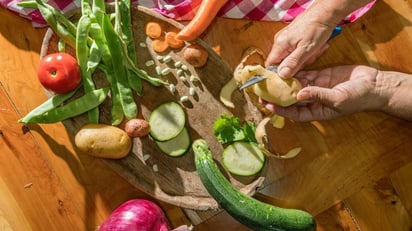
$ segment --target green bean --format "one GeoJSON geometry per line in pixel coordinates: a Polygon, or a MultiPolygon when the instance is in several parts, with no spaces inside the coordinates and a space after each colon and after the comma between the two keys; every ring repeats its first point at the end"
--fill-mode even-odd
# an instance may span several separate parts
{"type": "MultiPolygon", "coordinates": [[[[89,48],[87,42],[87,40],[91,23],[89,16],[85,14],[80,17],[77,27],[76,44],[76,55],[78,63],[80,68],[84,90],[86,94],[91,91],[95,90],[95,85],[92,76],[92,72],[88,68],[88,64],[89,58],[88,56],[89,52],[89,48]]],[[[88,112],[89,120],[90,123],[98,123],[99,119],[99,112],[97,107],[88,112]]]]}
{"type": "Polygon", "coordinates": [[[122,52],[122,48],[121,43],[118,36],[111,23],[109,17],[105,15],[102,28],[106,37],[111,39],[106,39],[112,57],[112,61],[114,74],[116,78],[116,84],[117,84],[124,114],[128,119],[135,118],[137,115],[137,106],[134,100],[132,92],[128,85],[128,82],[126,76],[126,70],[123,61],[122,52]]]}
{"type": "MultiPolygon", "coordinates": [[[[136,66],[129,57],[126,56],[124,57],[125,61],[126,67],[133,72],[140,78],[145,80],[155,86],[167,86],[170,84],[158,78],[151,77],[147,72],[136,67],[136,66]]],[[[123,52],[127,52],[125,51],[123,50],[123,52]]]]}
{"type": "Polygon", "coordinates": [[[58,94],[51,97],[46,101],[34,109],[30,112],[24,117],[18,120],[18,122],[23,123],[28,123],[34,117],[40,116],[41,115],[50,110],[59,106],[65,102],[67,100],[72,97],[77,90],[77,89],[74,90],[64,94],[58,94]]]}
{"type": "MultiPolygon", "coordinates": [[[[104,34],[103,33],[101,25],[98,22],[98,14],[101,14],[101,12],[97,12],[95,16],[90,18],[92,23],[91,22],[90,33],[93,38],[96,45],[100,53],[103,64],[99,63],[98,68],[103,71],[109,83],[111,89],[112,107],[111,109],[112,125],[118,125],[123,119],[123,110],[121,104],[121,99],[120,99],[118,86],[116,82],[117,81],[112,70],[113,70],[112,56],[111,56],[109,48],[104,34]]],[[[95,7],[93,11],[95,13],[95,7]]]]}
{"type": "Polygon", "coordinates": [[[120,20],[122,33],[122,37],[124,40],[128,49],[128,55],[131,59],[132,61],[136,62],[137,58],[133,33],[131,19],[132,21],[131,14],[131,1],[129,0],[122,0],[119,7],[120,15],[120,20]]]}
{"type": "Polygon", "coordinates": [[[22,1],[17,3],[18,6],[26,8],[37,8],[37,4],[35,0],[31,0],[33,1],[22,1]]]}
{"type": "Polygon", "coordinates": [[[88,0],[81,0],[81,9],[82,15],[86,15],[90,17],[91,14],[92,16],[92,9],[88,0]]]}
{"type": "Polygon", "coordinates": [[[105,73],[106,76],[109,82],[111,90],[111,100],[112,104],[111,111],[111,115],[112,119],[111,124],[113,125],[117,125],[121,123],[123,119],[124,115],[123,116],[123,111],[119,94],[120,94],[117,85],[114,80],[114,74],[110,71],[114,69],[112,67],[108,68],[104,65],[103,64],[99,64],[98,68],[105,73]]]}
{"type": "Polygon", "coordinates": [[[65,52],[66,50],[66,44],[64,40],[63,39],[59,39],[58,44],[58,51],[61,52],[65,52]]]}
{"type": "Polygon", "coordinates": [[[89,57],[87,63],[87,71],[93,73],[99,64],[102,58],[102,56],[101,51],[95,41],[94,40],[89,49],[89,57]]]}
{"type": "MultiPolygon", "coordinates": [[[[135,63],[137,63],[137,58],[134,39],[133,35],[131,19],[131,0],[122,0],[120,3],[117,14],[118,18],[117,17],[118,22],[117,23],[121,25],[119,33],[124,42],[124,43],[127,48],[127,56],[135,63]]],[[[133,71],[127,69],[127,76],[129,83],[130,87],[135,91],[137,95],[141,95],[142,90],[143,88],[141,80],[133,71]]]]}
{"type": "Polygon", "coordinates": [[[33,1],[26,3],[20,2],[22,3],[18,5],[22,5],[25,7],[34,8],[39,10],[42,16],[53,31],[62,39],[68,44],[75,48],[75,30],[72,29],[76,27],[67,19],[64,20],[66,24],[70,25],[68,29],[66,25],[61,23],[58,19],[66,18],[58,11],[46,3],[45,3],[40,0],[33,1]]]}
{"type": "Polygon", "coordinates": [[[89,111],[94,108],[97,108],[106,98],[109,92],[109,88],[102,88],[86,93],[81,97],[74,100],[62,106],[53,108],[47,111],[40,115],[32,117],[25,123],[53,123],[65,120],[82,114],[89,111]]]}
{"type": "Polygon", "coordinates": [[[92,9],[93,13],[95,16],[99,25],[102,25],[105,12],[106,12],[105,1],[103,0],[94,0],[92,4],[92,9]]]}
{"type": "Polygon", "coordinates": [[[35,0],[43,3],[42,4],[42,5],[50,10],[56,19],[57,23],[58,22],[68,30],[68,32],[74,35],[75,35],[77,29],[75,24],[73,23],[64,15],[58,10],[56,9],[52,6],[40,0],[35,0]]]}

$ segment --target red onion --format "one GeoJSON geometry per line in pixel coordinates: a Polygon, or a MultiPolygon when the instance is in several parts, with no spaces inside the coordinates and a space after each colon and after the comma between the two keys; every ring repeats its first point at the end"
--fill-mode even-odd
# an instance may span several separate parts
{"type": "Polygon", "coordinates": [[[151,201],[142,199],[134,199],[127,201],[114,210],[104,223],[100,226],[99,231],[170,231],[169,222],[162,209],[155,203],[151,201]]]}

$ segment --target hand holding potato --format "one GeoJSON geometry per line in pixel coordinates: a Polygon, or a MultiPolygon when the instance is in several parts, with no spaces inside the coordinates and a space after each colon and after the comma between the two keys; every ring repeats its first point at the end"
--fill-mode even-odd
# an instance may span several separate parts
{"type": "Polygon", "coordinates": [[[318,71],[305,71],[299,72],[296,76],[305,87],[297,93],[297,99],[300,103],[287,107],[282,107],[267,103],[266,108],[274,112],[279,115],[287,117],[297,121],[327,120],[358,112],[367,111],[381,111],[408,120],[412,120],[412,110],[410,104],[411,100],[412,80],[412,75],[397,72],[379,71],[374,68],[358,65],[340,66],[325,69],[318,71]]]}

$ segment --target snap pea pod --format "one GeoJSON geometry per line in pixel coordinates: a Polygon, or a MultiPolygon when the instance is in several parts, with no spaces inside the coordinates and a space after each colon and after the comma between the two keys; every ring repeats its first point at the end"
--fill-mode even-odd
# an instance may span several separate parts
{"type": "Polygon", "coordinates": [[[92,11],[95,16],[97,21],[100,24],[98,25],[102,25],[104,16],[106,11],[106,7],[105,2],[104,0],[94,0],[92,3],[92,11]]]}
{"type": "MultiPolygon", "coordinates": [[[[87,66],[87,70],[92,73],[94,72],[100,62],[102,57],[102,53],[99,48],[93,36],[90,37],[92,37],[92,41],[84,45],[89,45],[87,66]]],[[[81,7],[82,17],[87,16],[90,20],[88,33],[91,35],[91,31],[94,30],[95,24],[95,17],[92,11],[92,8],[89,2],[90,1],[82,0],[81,3],[81,7]]],[[[77,26],[77,33],[80,25],[80,19],[77,26]]]]}
{"type": "Polygon", "coordinates": [[[90,45],[89,52],[89,57],[87,63],[87,70],[92,73],[95,71],[99,64],[102,59],[102,56],[101,51],[98,46],[95,40],[92,41],[94,42],[90,45]]]}
{"type": "MultiPolygon", "coordinates": [[[[62,39],[68,44],[74,48],[75,46],[76,29],[76,25],[70,21],[67,17],[50,5],[45,2],[41,0],[32,0],[30,1],[23,1],[16,4],[21,7],[37,9],[39,10],[42,16],[53,31],[62,39]]],[[[88,42],[91,43],[92,39],[88,37],[88,42]]]]}
{"type": "Polygon", "coordinates": [[[92,9],[92,13],[90,16],[91,23],[90,32],[91,37],[94,39],[94,43],[97,47],[100,53],[103,64],[99,63],[98,67],[105,75],[109,83],[111,90],[111,95],[112,105],[111,112],[112,122],[111,120],[112,125],[116,125],[120,124],[124,117],[122,108],[120,95],[118,87],[116,83],[116,79],[113,72],[113,68],[112,57],[109,48],[107,44],[106,38],[102,30],[102,20],[105,14],[105,2],[101,0],[93,1],[92,9]]]}
{"type": "Polygon", "coordinates": [[[60,39],[59,38],[58,45],[58,51],[61,52],[66,52],[66,44],[64,40],[60,39]]]}
{"type": "Polygon", "coordinates": [[[108,68],[104,65],[103,64],[99,64],[98,68],[105,73],[106,76],[110,84],[111,92],[111,100],[112,104],[111,111],[111,120],[112,125],[117,125],[121,123],[123,119],[124,116],[123,111],[121,104],[121,100],[119,91],[117,87],[117,85],[114,81],[114,74],[111,72],[112,68],[108,68]]]}
{"type": "MultiPolygon", "coordinates": [[[[124,55],[127,56],[135,63],[137,63],[137,58],[134,39],[133,34],[131,20],[131,0],[122,0],[117,7],[116,12],[116,24],[119,24],[118,28],[119,30],[118,32],[122,41],[123,45],[127,47],[127,53],[124,55]]],[[[133,71],[127,69],[127,76],[129,83],[130,87],[135,91],[137,95],[141,95],[142,90],[143,88],[141,80],[133,71]]],[[[117,1],[116,4],[117,6],[117,1]]]]}
{"type": "Polygon", "coordinates": [[[90,17],[92,14],[92,9],[90,5],[89,1],[85,0],[81,0],[81,11],[83,16],[86,15],[90,17]]]}
{"type": "Polygon", "coordinates": [[[62,106],[58,107],[54,107],[50,109],[39,115],[33,116],[24,120],[25,123],[53,123],[65,120],[82,114],[89,111],[94,108],[97,108],[106,98],[109,92],[109,88],[102,88],[89,92],[78,98],[62,106]]]}
{"type": "Polygon", "coordinates": [[[31,111],[24,117],[18,120],[18,122],[23,123],[29,123],[30,120],[34,117],[40,116],[41,115],[59,106],[65,102],[67,100],[72,97],[77,90],[76,88],[75,90],[68,92],[69,93],[55,95],[51,97],[46,101],[31,111]]]}
{"type": "MultiPolygon", "coordinates": [[[[89,52],[89,48],[87,42],[87,40],[91,23],[89,16],[85,14],[80,17],[77,27],[76,40],[76,55],[78,63],[80,68],[84,90],[86,94],[91,91],[96,90],[95,85],[92,78],[92,72],[88,68],[88,62],[89,58],[88,56],[89,52]]],[[[88,113],[89,123],[98,123],[99,119],[99,113],[98,108],[92,108],[88,113]]]]}
{"type": "Polygon", "coordinates": [[[128,49],[128,55],[131,59],[132,61],[137,62],[137,57],[134,40],[133,33],[131,19],[132,21],[131,14],[131,1],[129,0],[122,0],[120,3],[118,10],[120,17],[121,29],[122,33],[122,37],[128,49]]]}
{"type": "Polygon", "coordinates": [[[22,1],[17,3],[18,6],[25,8],[37,8],[37,4],[35,0],[31,0],[33,1],[22,1]]]}
{"type": "Polygon", "coordinates": [[[75,31],[76,27],[68,20],[64,23],[62,23],[61,19],[65,18],[60,12],[56,10],[52,7],[48,7],[48,4],[45,3],[40,0],[36,0],[38,10],[39,10],[41,14],[48,24],[52,29],[54,31],[58,34],[60,38],[64,40],[65,42],[73,47],[75,47],[75,31]],[[68,24],[71,26],[67,27],[67,25],[68,24]]]}
{"type": "Polygon", "coordinates": [[[116,83],[118,87],[119,92],[119,96],[121,100],[121,103],[124,115],[129,119],[137,117],[137,106],[134,100],[134,98],[126,77],[126,70],[123,61],[122,51],[122,47],[120,43],[119,38],[110,21],[109,16],[105,15],[102,28],[106,38],[111,38],[106,40],[112,57],[113,71],[116,78],[116,83]]]}

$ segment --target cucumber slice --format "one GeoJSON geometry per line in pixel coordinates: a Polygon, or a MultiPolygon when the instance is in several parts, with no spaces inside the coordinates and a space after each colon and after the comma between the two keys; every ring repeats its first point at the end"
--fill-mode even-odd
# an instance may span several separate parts
{"type": "Polygon", "coordinates": [[[176,137],[167,141],[163,141],[163,142],[159,141],[155,141],[160,150],[170,156],[175,157],[181,156],[187,152],[189,148],[191,143],[190,136],[188,131],[185,127],[176,137]]]}
{"type": "Polygon", "coordinates": [[[149,117],[148,121],[150,125],[151,129],[150,130],[150,134],[155,140],[160,141],[166,141],[171,139],[177,136],[183,129],[185,125],[185,114],[182,107],[178,103],[174,102],[167,102],[160,105],[153,110],[149,117]]]}
{"type": "Polygon", "coordinates": [[[257,174],[263,167],[265,162],[265,157],[264,153],[260,150],[258,146],[253,143],[247,142],[239,141],[233,143],[225,148],[222,154],[222,162],[226,169],[230,172],[237,175],[244,176],[249,176],[257,174]]]}

